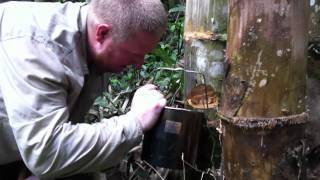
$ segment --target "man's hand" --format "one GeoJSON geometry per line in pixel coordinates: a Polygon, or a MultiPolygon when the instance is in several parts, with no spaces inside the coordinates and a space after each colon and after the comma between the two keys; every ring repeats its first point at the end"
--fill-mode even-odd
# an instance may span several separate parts
{"type": "Polygon", "coordinates": [[[152,128],[156,122],[162,110],[166,103],[166,100],[163,95],[160,91],[158,91],[156,86],[151,84],[148,84],[138,89],[134,95],[132,102],[130,114],[131,112],[140,122],[142,126],[144,132],[152,128]]]}

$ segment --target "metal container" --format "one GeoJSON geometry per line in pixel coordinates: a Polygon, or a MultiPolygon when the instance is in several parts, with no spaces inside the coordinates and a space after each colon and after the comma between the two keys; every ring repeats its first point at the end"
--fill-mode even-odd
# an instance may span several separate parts
{"type": "Polygon", "coordinates": [[[165,107],[163,111],[160,116],[158,121],[154,128],[147,132],[145,134],[143,141],[142,155],[142,159],[155,166],[173,169],[182,169],[183,160],[193,165],[196,162],[199,138],[201,127],[203,123],[205,118],[204,113],[199,111],[186,109],[169,107],[165,107]],[[181,158],[183,153],[183,159],[181,158]]]}

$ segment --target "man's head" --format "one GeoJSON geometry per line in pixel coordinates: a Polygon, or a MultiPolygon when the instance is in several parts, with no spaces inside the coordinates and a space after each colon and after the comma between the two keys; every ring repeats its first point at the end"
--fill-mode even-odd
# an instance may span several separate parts
{"type": "Polygon", "coordinates": [[[163,6],[160,0],[92,0],[90,4],[87,27],[89,48],[92,63],[96,64],[101,71],[119,72],[129,65],[133,65],[139,68],[142,64],[144,59],[144,55],[149,52],[155,47],[166,28],[167,16],[163,6]]]}

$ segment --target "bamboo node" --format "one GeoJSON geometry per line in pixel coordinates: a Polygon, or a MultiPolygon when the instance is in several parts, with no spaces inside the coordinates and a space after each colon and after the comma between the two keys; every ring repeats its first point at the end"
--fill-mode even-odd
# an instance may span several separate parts
{"type": "Polygon", "coordinates": [[[187,41],[191,39],[204,40],[222,40],[224,39],[223,34],[219,34],[208,31],[206,32],[185,32],[184,35],[184,39],[187,41]]]}
{"type": "Polygon", "coordinates": [[[300,114],[291,115],[287,116],[273,117],[268,118],[258,117],[226,117],[222,115],[219,112],[219,117],[223,120],[228,122],[238,127],[243,128],[249,129],[250,128],[255,128],[272,129],[272,128],[285,126],[303,124],[307,122],[309,118],[308,112],[304,112],[300,114]]]}

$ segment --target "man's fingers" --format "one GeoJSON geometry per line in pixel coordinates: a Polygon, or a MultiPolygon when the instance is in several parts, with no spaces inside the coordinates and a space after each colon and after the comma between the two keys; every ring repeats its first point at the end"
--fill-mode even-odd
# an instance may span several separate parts
{"type": "Polygon", "coordinates": [[[159,100],[157,108],[158,107],[159,108],[163,108],[166,104],[166,100],[167,99],[163,98],[159,100]]]}
{"type": "Polygon", "coordinates": [[[156,86],[152,84],[147,84],[138,89],[133,98],[132,102],[131,111],[136,117],[140,122],[142,126],[144,131],[149,129],[152,128],[155,123],[156,122],[161,111],[166,104],[166,100],[163,94],[158,90],[157,86],[156,86]]]}

